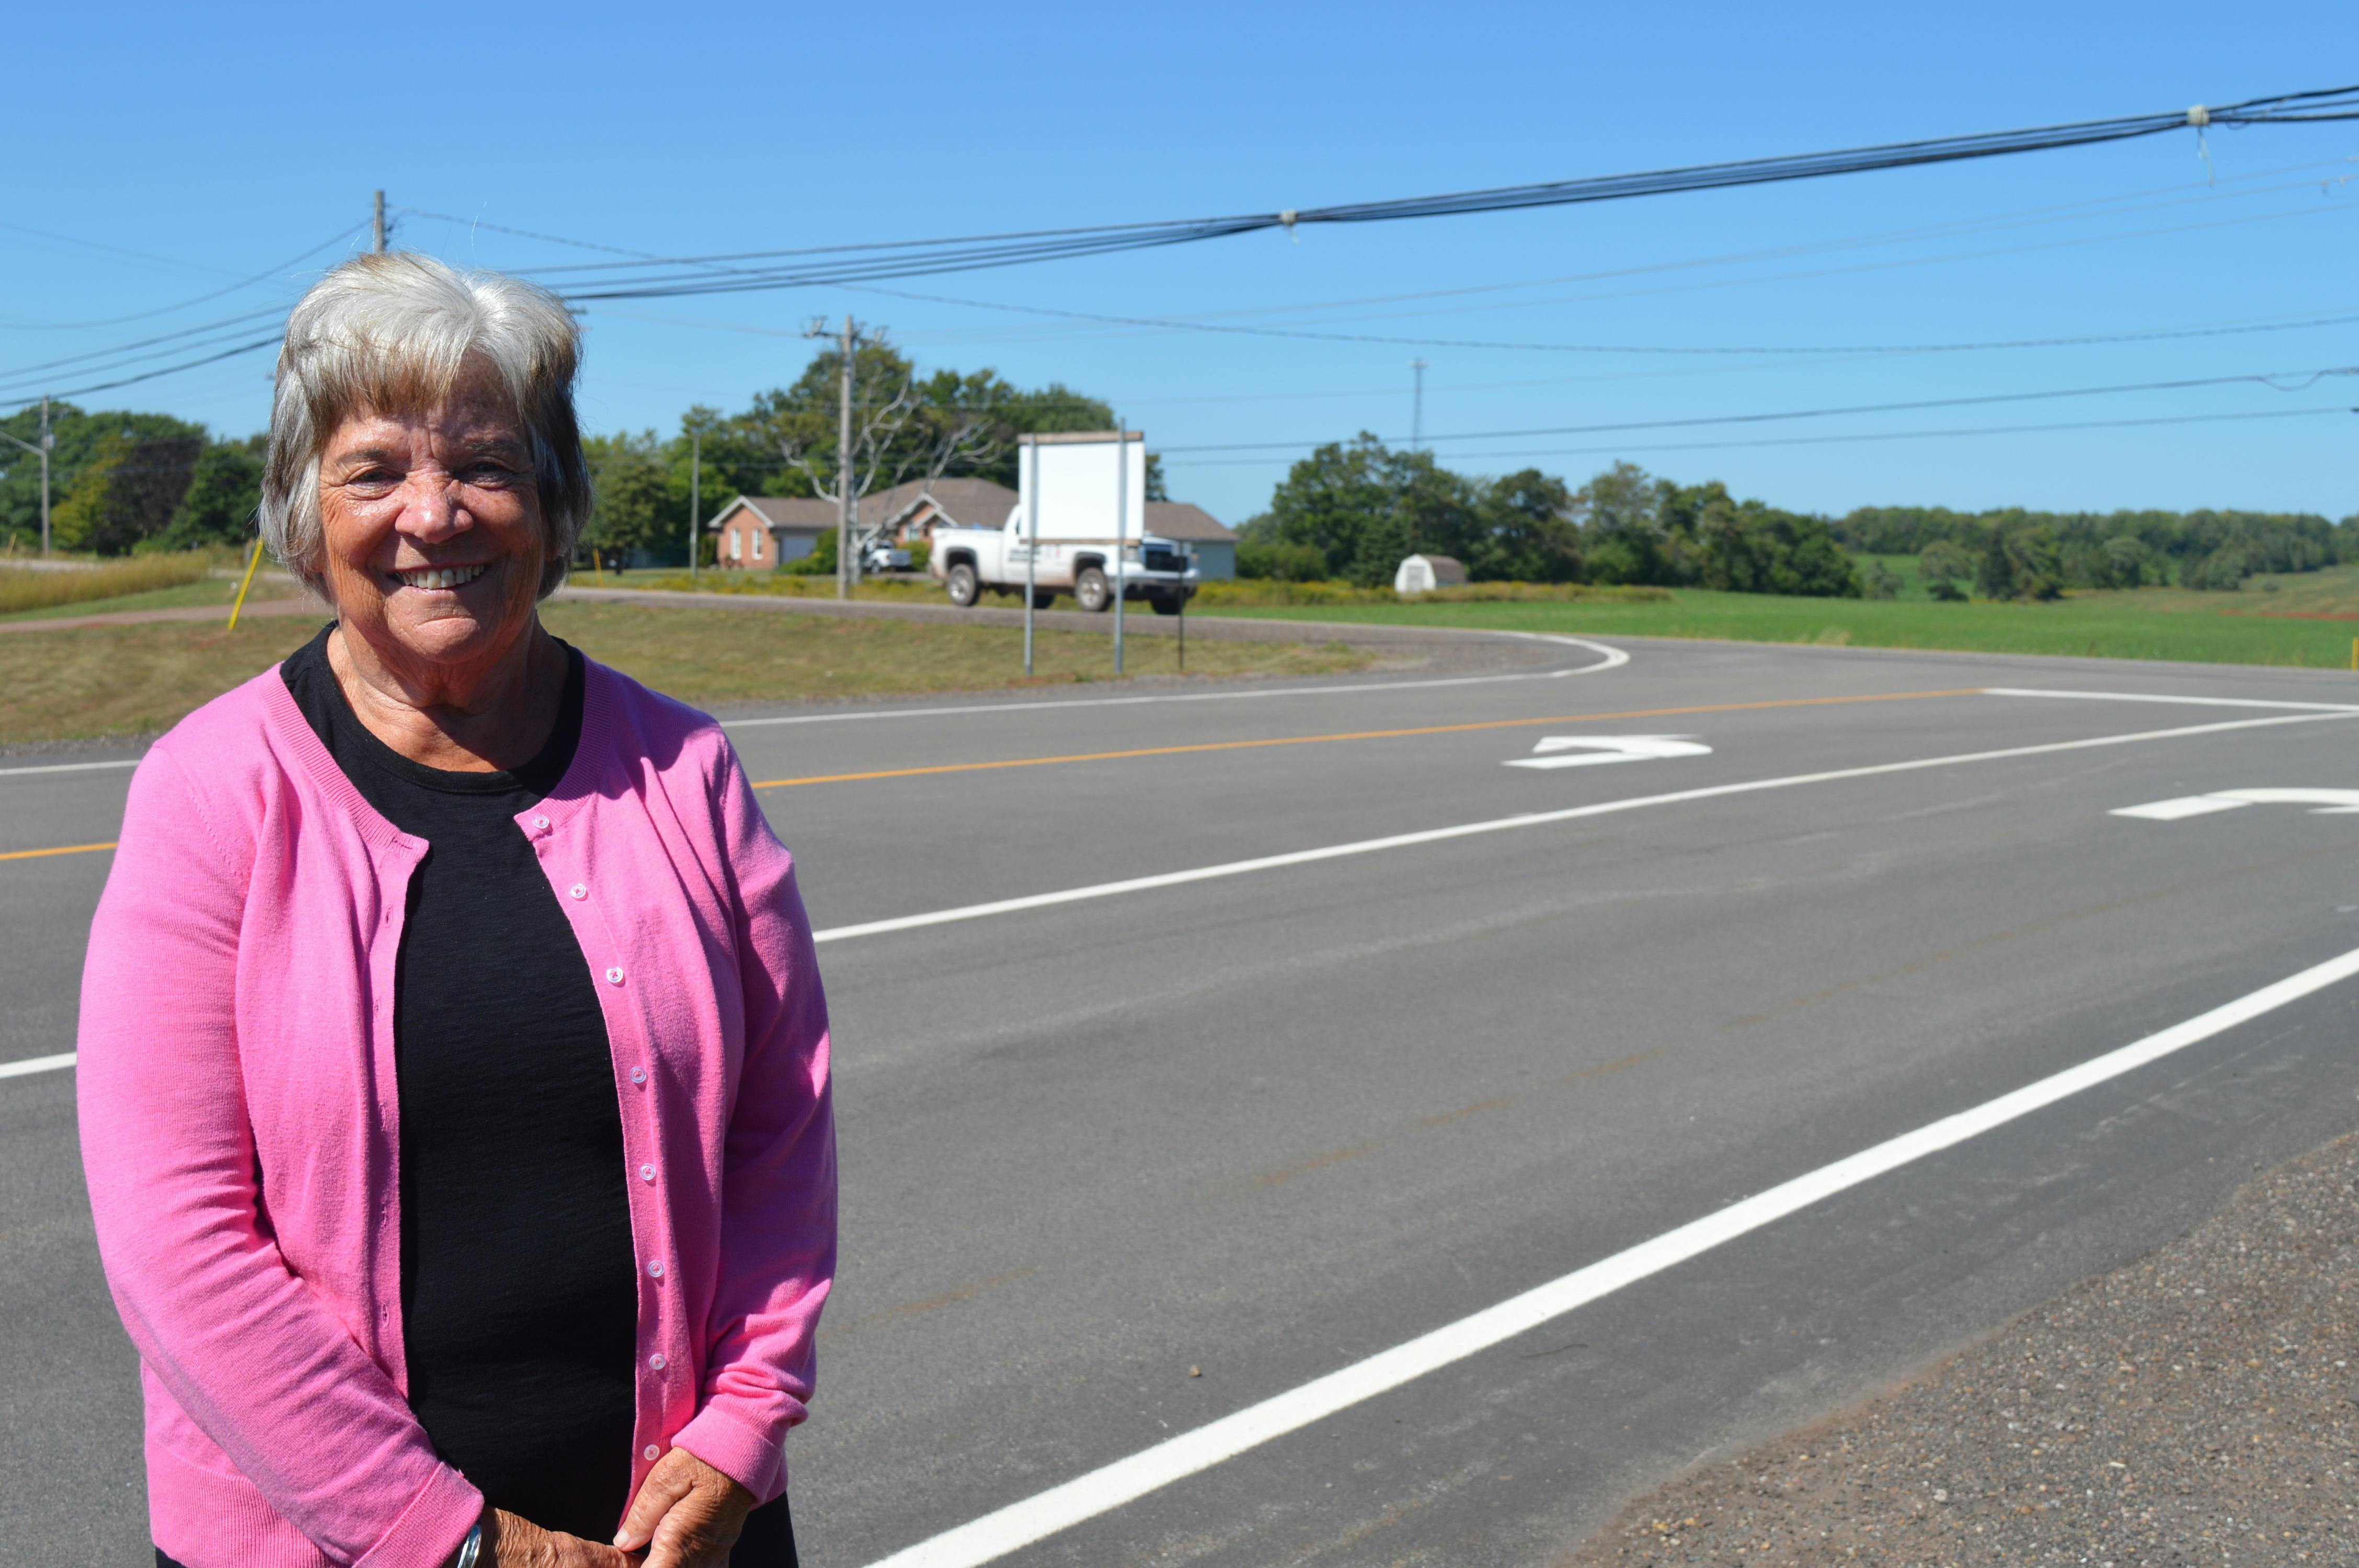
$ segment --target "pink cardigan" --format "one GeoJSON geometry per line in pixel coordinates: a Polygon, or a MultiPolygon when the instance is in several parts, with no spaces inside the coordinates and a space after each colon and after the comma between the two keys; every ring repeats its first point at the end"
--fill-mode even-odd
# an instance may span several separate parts
{"type": "MultiPolygon", "coordinates": [[[[331,759],[273,669],[193,713],[154,746],[135,773],[114,864],[92,928],[82,993],[77,1093],[86,1172],[104,1271],[142,1363],[153,1540],[189,1568],[429,1568],[455,1552],[483,1507],[475,1488],[438,1457],[405,1402],[392,988],[410,876],[428,847],[375,815],[331,759]]],[[[824,1000],[789,856],[769,832],[732,749],[712,720],[591,663],[576,760],[550,797],[520,818],[593,972],[610,1037],[640,1271],[635,1489],[658,1454],[675,1443],[770,1499],[785,1490],[783,1442],[813,1388],[812,1338],[835,1264],[835,1168],[824,1000]]]]}

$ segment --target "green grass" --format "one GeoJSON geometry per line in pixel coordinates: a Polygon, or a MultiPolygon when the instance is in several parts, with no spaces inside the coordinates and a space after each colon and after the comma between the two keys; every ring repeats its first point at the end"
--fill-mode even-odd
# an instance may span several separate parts
{"type": "Polygon", "coordinates": [[[1430,603],[1222,609],[1205,612],[1252,618],[1450,626],[1500,630],[2127,658],[2348,669],[2359,621],[2303,617],[2359,615],[2359,564],[2312,573],[2256,579],[2241,593],[2210,593],[2165,589],[2082,593],[2047,604],[1805,599],[1678,589],[1658,603],[1623,601],[1430,603]]]}
{"type": "MultiPolygon", "coordinates": [[[[544,605],[545,623],[592,656],[690,703],[831,699],[1110,681],[1110,642],[1103,633],[1040,632],[1035,678],[1023,678],[1021,628],[969,623],[940,623],[575,600],[544,605]]],[[[0,633],[0,744],[160,730],[299,647],[318,631],[322,616],[247,618],[232,633],[223,619],[0,633]]],[[[1207,642],[1187,649],[1187,676],[1312,676],[1364,669],[1377,656],[1369,650],[1331,643],[1207,642]]],[[[1178,652],[1174,639],[1151,635],[1128,643],[1125,664],[1132,676],[1174,675],[1178,652]]]]}

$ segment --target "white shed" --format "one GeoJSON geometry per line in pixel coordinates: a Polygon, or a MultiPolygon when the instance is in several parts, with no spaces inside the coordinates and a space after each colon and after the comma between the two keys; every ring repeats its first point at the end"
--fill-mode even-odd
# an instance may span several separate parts
{"type": "Polygon", "coordinates": [[[1412,555],[1403,560],[1397,571],[1394,584],[1395,591],[1405,594],[1428,592],[1438,588],[1462,585],[1468,579],[1465,568],[1456,558],[1440,555],[1412,555]]]}

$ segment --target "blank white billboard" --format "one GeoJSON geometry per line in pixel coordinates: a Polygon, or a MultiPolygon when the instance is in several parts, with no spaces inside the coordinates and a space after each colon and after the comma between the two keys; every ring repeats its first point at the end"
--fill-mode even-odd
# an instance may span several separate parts
{"type": "Polygon", "coordinates": [[[1113,431],[1101,436],[1059,437],[1022,448],[1019,478],[1022,496],[1015,517],[1019,530],[1028,528],[1028,507],[1036,483],[1038,499],[1038,536],[1043,540],[1114,542],[1117,537],[1117,508],[1124,517],[1118,537],[1130,542],[1142,536],[1146,475],[1146,447],[1137,433],[1119,445],[1113,431]],[[1125,471],[1118,486],[1117,452],[1125,471]]]}

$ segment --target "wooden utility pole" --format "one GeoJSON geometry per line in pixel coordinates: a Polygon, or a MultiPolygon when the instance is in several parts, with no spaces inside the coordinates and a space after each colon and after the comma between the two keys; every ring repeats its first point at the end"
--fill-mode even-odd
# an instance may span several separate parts
{"type": "Polygon", "coordinates": [[[385,205],[385,192],[378,189],[374,195],[373,225],[373,249],[375,254],[384,254],[386,251],[386,232],[385,205]]]}
{"type": "Polygon", "coordinates": [[[856,325],[847,312],[842,321],[839,341],[841,359],[840,378],[839,469],[839,553],[837,584],[839,600],[848,600],[857,578],[857,564],[853,557],[854,480],[853,435],[853,358],[857,342],[856,325]]]}

